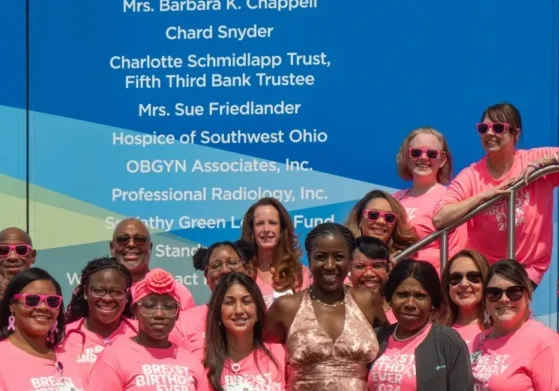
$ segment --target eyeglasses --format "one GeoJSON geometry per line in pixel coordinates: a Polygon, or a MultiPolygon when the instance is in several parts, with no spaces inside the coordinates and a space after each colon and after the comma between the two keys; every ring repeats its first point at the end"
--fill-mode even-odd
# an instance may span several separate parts
{"type": "Polygon", "coordinates": [[[484,134],[491,128],[492,128],[494,133],[497,134],[501,134],[503,133],[508,129],[513,127],[509,124],[504,122],[490,122],[486,123],[478,123],[476,126],[478,133],[483,134],[484,134]]]}
{"type": "Polygon", "coordinates": [[[217,261],[208,265],[208,269],[211,273],[216,272],[220,272],[224,269],[225,265],[229,271],[236,271],[242,268],[244,263],[239,260],[230,260],[226,262],[223,262],[217,261]]]}
{"type": "Polygon", "coordinates": [[[459,272],[450,273],[449,280],[450,285],[455,286],[459,284],[463,281],[464,277],[470,282],[476,284],[478,284],[482,282],[482,275],[480,272],[474,271],[470,271],[464,274],[459,272]]]}
{"type": "Polygon", "coordinates": [[[24,244],[11,245],[5,244],[0,244],[0,258],[3,258],[8,257],[11,252],[14,251],[17,255],[22,256],[27,256],[31,253],[32,249],[32,246],[24,244]]]}
{"type": "Polygon", "coordinates": [[[517,301],[521,299],[523,295],[524,291],[524,286],[511,286],[504,290],[500,288],[494,287],[490,287],[486,288],[485,292],[485,296],[487,300],[491,302],[495,302],[499,301],[502,297],[503,293],[505,293],[508,299],[512,301],[517,301]]]}
{"type": "Polygon", "coordinates": [[[391,224],[395,223],[397,216],[395,213],[391,212],[386,212],[372,209],[370,210],[364,210],[363,212],[363,216],[370,221],[375,221],[382,217],[386,222],[386,223],[391,224]]]}
{"type": "Polygon", "coordinates": [[[387,269],[388,261],[386,260],[378,260],[372,262],[374,263],[370,264],[366,264],[361,262],[351,264],[351,270],[353,274],[358,275],[362,275],[368,270],[382,269],[385,270],[387,269]]]}
{"type": "Polygon", "coordinates": [[[108,294],[110,295],[110,297],[116,300],[120,300],[126,297],[127,290],[117,289],[107,289],[100,287],[95,287],[89,286],[89,290],[92,296],[97,298],[101,298],[108,294]]]}
{"type": "Polygon", "coordinates": [[[62,296],[54,295],[25,294],[16,294],[13,299],[22,299],[25,306],[29,308],[35,308],[39,306],[41,302],[45,302],[47,306],[51,309],[57,309],[61,306],[62,300],[62,296]]]}
{"type": "Polygon", "coordinates": [[[170,301],[166,302],[161,306],[156,305],[156,303],[147,301],[149,302],[138,302],[137,305],[139,306],[140,312],[143,316],[149,317],[153,317],[157,314],[158,310],[162,311],[164,317],[174,317],[177,315],[179,308],[179,304],[175,301],[170,301]]]}
{"type": "Polygon", "coordinates": [[[440,151],[436,149],[414,148],[409,148],[409,154],[411,158],[419,158],[425,154],[429,159],[433,160],[438,158],[440,154],[440,151]]]}
{"type": "Polygon", "coordinates": [[[135,245],[139,247],[142,247],[146,245],[148,241],[148,238],[144,236],[139,235],[131,236],[127,234],[125,235],[121,235],[114,238],[114,240],[118,246],[127,246],[130,241],[130,239],[132,239],[135,245]]]}

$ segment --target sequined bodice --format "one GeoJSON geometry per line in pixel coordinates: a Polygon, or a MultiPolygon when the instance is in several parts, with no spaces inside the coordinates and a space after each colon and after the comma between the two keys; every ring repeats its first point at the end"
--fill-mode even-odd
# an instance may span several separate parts
{"type": "Polygon", "coordinates": [[[300,391],[355,391],[366,390],[368,366],[377,356],[379,348],[377,338],[371,326],[351,296],[347,291],[345,295],[345,318],[343,330],[335,341],[320,327],[308,291],[304,295],[299,309],[288,333],[286,344],[288,356],[287,365],[288,379],[287,390],[300,391]]]}

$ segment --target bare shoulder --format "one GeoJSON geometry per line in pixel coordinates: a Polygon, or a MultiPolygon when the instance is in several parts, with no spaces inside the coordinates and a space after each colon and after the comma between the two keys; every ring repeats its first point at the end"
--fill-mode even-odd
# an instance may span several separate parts
{"type": "Polygon", "coordinates": [[[269,308],[268,313],[273,312],[274,315],[278,315],[281,314],[281,317],[285,320],[287,320],[294,317],[301,304],[303,298],[306,293],[306,289],[295,293],[291,295],[285,295],[275,300],[271,307],[269,308]]]}
{"type": "Polygon", "coordinates": [[[266,342],[282,343],[286,342],[287,335],[299,308],[303,297],[306,291],[302,291],[291,295],[286,295],[275,300],[266,313],[265,320],[264,334],[266,342]]]}
{"type": "Polygon", "coordinates": [[[347,287],[348,291],[351,295],[357,305],[368,320],[373,325],[375,318],[379,318],[383,320],[384,313],[382,310],[382,299],[379,294],[375,294],[367,288],[351,287],[347,287]]]}

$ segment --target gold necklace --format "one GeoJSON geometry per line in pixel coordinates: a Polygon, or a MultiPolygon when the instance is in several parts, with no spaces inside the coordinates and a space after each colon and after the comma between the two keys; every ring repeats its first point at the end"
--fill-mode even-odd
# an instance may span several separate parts
{"type": "MultiPolygon", "coordinates": [[[[316,297],[313,292],[312,285],[309,288],[309,292],[311,299],[312,300],[317,302],[322,305],[333,308],[345,305],[345,297],[342,301],[332,304],[322,302],[320,299],[316,298],[316,297]]],[[[344,297],[345,295],[345,288],[344,290],[344,297]]]]}

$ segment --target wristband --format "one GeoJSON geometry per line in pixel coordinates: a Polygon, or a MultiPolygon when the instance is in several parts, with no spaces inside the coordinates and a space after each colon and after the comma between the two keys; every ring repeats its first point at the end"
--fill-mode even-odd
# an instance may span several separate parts
{"type": "Polygon", "coordinates": [[[528,166],[535,168],[537,170],[541,168],[543,166],[539,163],[533,162],[529,163],[528,162],[528,166]]]}

